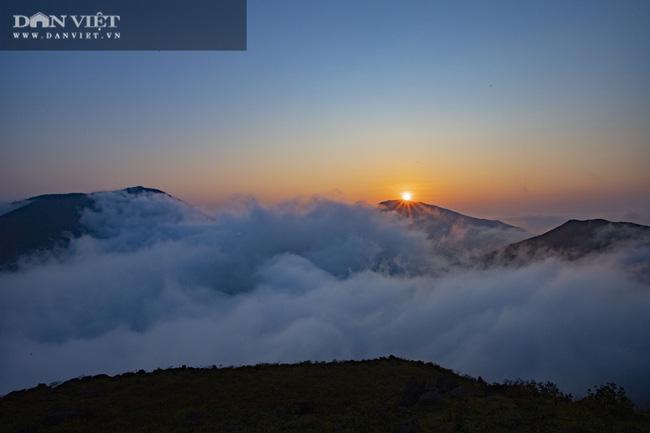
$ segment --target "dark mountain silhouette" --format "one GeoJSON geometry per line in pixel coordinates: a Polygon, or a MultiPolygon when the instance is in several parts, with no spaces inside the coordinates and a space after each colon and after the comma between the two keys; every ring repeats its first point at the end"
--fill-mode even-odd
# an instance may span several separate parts
{"type": "Polygon", "coordinates": [[[538,236],[534,237],[509,245],[502,249],[491,253],[485,258],[486,264],[523,265],[535,260],[539,260],[552,256],[559,257],[569,260],[576,260],[591,254],[610,250],[615,247],[627,242],[650,242],[650,227],[638,224],[626,222],[613,222],[602,219],[592,219],[590,220],[570,220],[556,228],[538,236]]]}
{"type": "Polygon", "coordinates": [[[504,230],[512,230],[523,231],[522,229],[502,222],[497,220],[482,219],[469,216],[447,209],[437,206],[421,202],[409,202],[401,200],[387,200],[379,203],[380,209],[388,211],[395,211],[401,215],[412,219],[418,221],[426,222],[430,227],[437,227],[446,230],[453,226],[471,226],[504,230]]]}
{"type": "MultiPolygon", "coordinates": [[[[58,248],[65,248],[71,239],[89,232],[87,228],[81,223],[81,216],[84,210],[94,208],[93,194],[79,193],[68,193],[66,194],[48,194],[35,196],[14,204],[20,207],[0,216],[0,268],[15,268],[18,259],[22,256],[58,248]]],[[[122,191],[128,194],[167,194],[159,190],[137,186],[127,188],[122,191]]]]}
{"type": "Polygon", "coordinates": [[[455,263],[467,263],[489,252],[525,238],[527,233],[519,228],[499,221],[472,217],[444,208],[420,202],[412,202],[400,200],[390,200],[379,203],[379,210],[395,212],[400,216],[408,220],[411,226],[426,233],[427,237],[432,243],[436,253],[445,257],[455,263]]]}
{"type": "Polygon", "coordinates": [[[136,186],[134,187],[128,187],[123,190],[121,191],[123,191],[130,194],[144,194],[148,193],[159,194],[163,194],[168,196],[170,197],[172,196],[163,191],[158,189],[145,187],[141,186],[136,186]]]}

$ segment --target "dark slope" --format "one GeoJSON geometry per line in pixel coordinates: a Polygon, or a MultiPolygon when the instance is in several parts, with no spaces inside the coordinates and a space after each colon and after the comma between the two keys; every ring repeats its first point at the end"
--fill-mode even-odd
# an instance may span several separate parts
{"type": "Polygon", "coordinates": [[[561,393],[551,384],[517,383],[488,385],[481,380],[461,376],[432,364],[402,360],[391,357],[372,361],[262,366],[219,369],[200,369],[184,368],[125,374],[111,378],[105,375],[72,380],[53,388],[43,385],[27,391],[14,392],[0,399],[0,424],[4,432],[107,432],[366,432],[372,433],[459,432],[526,432],[553,433],[650,432],[650,413],[634,410],[631,403],[617,387],[606,387],[579,402],[561,393]]]}
{"type": "MultiPolygon", "coordinates": [[[[15,267],[17,260],[22,256],[53,249],[66,247],[70,239],[78,237],[87,232],[80,220],[84,210],[93,208],[94,204],[92,194],[80,193],[70,193],[66,194],[49,194],[36,196],[25,200],[23,205],[14,210],[0,216],[0,269],[15,267]]],[[[166,194],[159,190],[139,186],[127,188],[121,191],[131,194],[156,193],[166,194]]]]}
{"type": "Polygon", "coordinates": [[[437,206],[419,202],[407,202],[399,200],[392,200],[379,203],[379,209],[388,212],[394,212],[407,221],[412,228],[425,233],[432,246],[434,254],[444,257],[452,263],[461,264],[469,264],[489,252],[525,238],[526,234],[524,230],[497,220],[482,219],[469,216],[437,206]]]}
{"type": "Polygon", "coordinates": [[[447,209],[437,206],[421,202],[407,202],[400,200],[387,200],[379,203],[380,209],[388,211],[396,211],[401,215],[415,220],[426,221],[432,224],[436,224],[441,228],[447,228],[458,225],[505,230],[517,230],[521,231],[522,229],[502,222],[497,220],[482,219],[469,216],[447,209]]]}
{"type": "Polygon", "coordinates": [[[628,242],[650,242],[650,227],[638,224],[625,222],[613,222],[602,219],[593,219],[591,220],[570,220],[560,226],[541,235],[509,245],[501,250],[493,252],[486,257],[486,262],[490,264],[509,264],[520,265],[551,256],[559,257],[569,260],[576,260],[591,254],[606,251],[628,242]]]}
{"type": "Polygon", "coordinates": [[[6,214],[0,216],[0,267],[13,265],[20,256],[43,250],[50,250],[56,247],[65,247],[70,237],[78,237],[85,231],[79,220],[83,210],[92,207],[93,201],[87,194],[77,193],[57,194],[39,196],[28,199],[25,205],[6,214]]]}

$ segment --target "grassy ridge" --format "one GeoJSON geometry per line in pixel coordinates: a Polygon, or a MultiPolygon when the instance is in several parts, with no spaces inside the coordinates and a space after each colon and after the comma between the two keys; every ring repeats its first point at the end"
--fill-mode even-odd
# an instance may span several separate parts
{"type": "Polygon", "coordinates": [[[14,392],[0,399],[0,430],[4,432],[81,432],[397,432],[401,433],[436,432],[650,432],[650,412],[635,410],[620,388],[606,385],[578,402],[561,393],[551,384],[522,383],[488,384],[479,379],[463,377],[433,364],[409,361],[392,357],[369,361],[200,369],[182,368],[125,374],[113,377],[97,376],[71,380],[56,387],[40,386],[29,390],[14,392]]]}

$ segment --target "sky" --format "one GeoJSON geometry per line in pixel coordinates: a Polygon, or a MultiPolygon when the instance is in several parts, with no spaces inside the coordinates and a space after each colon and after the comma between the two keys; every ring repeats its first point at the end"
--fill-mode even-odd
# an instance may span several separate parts
{"type": "Polygon", "coordinates": [[[0,52],[0,200],[13,200],[44,193],[107,190],[138,184],[159,188],[194,204],[217,205],[234,196],[251,196],[270,203],[302,196],[317,195],[348,202],[373,202],[397,197],[402,190],[412,190],[414,198],[480,216],[531,215],[568,215],[617,218],[650,223],[650,55],[649,1],[384,1],[248,0],[248,51],[234,52],[0,52]]]}

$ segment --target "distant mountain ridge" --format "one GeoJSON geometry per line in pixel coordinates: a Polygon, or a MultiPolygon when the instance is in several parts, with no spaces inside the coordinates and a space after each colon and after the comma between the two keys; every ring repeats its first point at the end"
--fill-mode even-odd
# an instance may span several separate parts
{"type": "MultiPolygon", "coordinates": [[[[48,251],[58,248],[64,248],[69,244],[69,240],[90,232],[81,222],[81,216],[86,209],[94,209],[95,204],[92,193],[64,193],[62,194],[45,194],[31,197],[25,200],[13,203],[18,207],[0,216],[0,269],[14,267],[18,259],[22,256],[44,251],[48,251]]],[[[135,186],[116,191],[134,195],[147,194],[164,194],[170,197],[167,193],[157,189],[135,186]]]]}
{"type": "MultiPolygon", "coordinates": [[[[379,211],[393,212],[400,218],[406,219],[412,227],[425,233],[432,246],[432,253],[451,259],[449,263],[474,265],[478,262],[484,266],[501,265],[522,265],[553,255],[566,260],[575,260],[590,254],[606,251],[625,242],[647,242],[650,246],[650,227],[638,224],[597,219],[581,221],[571,220],[541,235],[528,238],[524,230],[501,221],[478,218],[426,203],[397,200],[389,200],[379,203],[379,211]]],[[[97,199],[102,193],[88,193],[42,194],[13,204],[18,207],[0,216],[0,269],[14,269],[20,258],[36,253],[64,249],[69,245],[70,240],[94,232],[82,223],[82,216],[85,210],[97,210],[97,199]]],[[[182,201],[158,189],[141,186],[135,186],[112,192],[136,197],[146,194],[165,196],[182,203],[182,201]]]]}
{"type": "Polygon", "coordinates": [[[471,225],[480,227],[501,229],[508,230],[512,229],[522,231],[523,229],[503,222],[498,220],[483,219],[470,216],[438,206],[429,204],[422,202],[406,202],[402,200],[387,200],[379,203],[381,210],[395,211],[403,216],[415,219],[428,219],[433,218],[437,221],[449,224],[456,224],[471,225]]]}
{"type": "Polygon", "coordinates": [[[520,265],[553,256],[569,260],[577,260],[590,254],[607,251],[618,245],[627,242],[650,242],[650,227],[644,225],[627,222],[613,222],[602,219],[578,220],[573,219],[543,234],[509,245],[502,249],[491,253],[485,259],[487,264],[497,264],[520,265]]]}
{"type": "MultiPolygon", "coordinates": [[[[80,193],[76,192],[74,193],[64,193],[44,194],[31,197],[21,201],[14,202],[13,204],[20,204],[26,202],[49,200],[64,200],[74,198],[89,197],[94,193],[80,193]]],[[[124,192],[130,194],[140,194],[149,193],[170,195],[162,190],[140,186],[136,186],[132,187],[128,187],[121,190],[113,191],[111,192],[124,192]]]]}
{"type": "Polygon", "coordinates": [[[433,248],[434,253],[444,257],[452,263],[461,264],[469,264],[482,255],[516,241],[524,239],[527,235],[523,229],[495,220],[477,218],[427,203],[398,200],[387,200],[379,203],[379,210],[389,212],[394,212],[402,218],[406,219],[412,227],[425,233],[433,248]]]}

